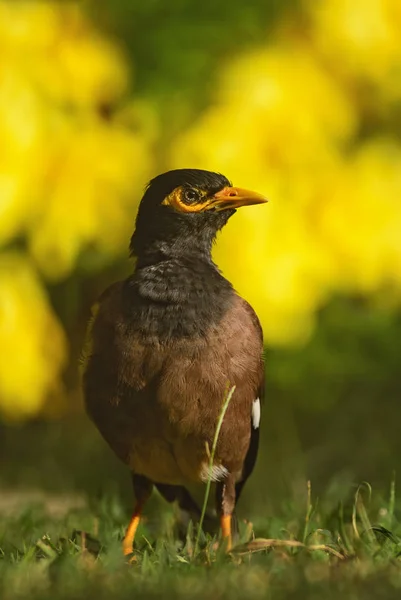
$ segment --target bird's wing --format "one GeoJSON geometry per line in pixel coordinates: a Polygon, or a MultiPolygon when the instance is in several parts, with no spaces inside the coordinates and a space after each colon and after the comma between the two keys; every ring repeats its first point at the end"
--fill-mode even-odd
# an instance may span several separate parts
{"type": "Polygon", "coordinates": [[[84,341],[80,355],[79,360],[79,371],[82,378],[86,370],[89,358],[91,355],[93,346],[92,341],[92,331],[94,322],[97,314],[99,310],[99,302],[96,302],[91,308],[91,315],[88,321],[85,334],[84,341]]]}
{"type": "MultiPolygon", "coordinates": [[[[261,407],[264,399],[265,391],[265,383],[264,364],[262,359],[260,366],[260,380],[258,388],[255,391],[255,398],[252,405],[252,411],[250,416],[251,428],[250,444],[244,461],[242,479],[236,483],[236,500],[238,501],[239,497],[246,482],[253,470],[256,462],[259,447],[260,429],[261,407]]],[[[263,332],[258,318],[252,307],[244,300],[244,307],[254,323],[259,333],[262,346],[263,344],[263,332]]]]}
{"type": "Polygon", "coordinates": [[[104,290],[95,303],[92,305],[90,310],[91,314],[87,324],[84,340],[79,360],[79,371],[82,378],[87,368],[89,359],[93,350],[92,330],[101,305],[104,299],[108,297],[112,293],[116,286],[115,283],[104,290]]]}

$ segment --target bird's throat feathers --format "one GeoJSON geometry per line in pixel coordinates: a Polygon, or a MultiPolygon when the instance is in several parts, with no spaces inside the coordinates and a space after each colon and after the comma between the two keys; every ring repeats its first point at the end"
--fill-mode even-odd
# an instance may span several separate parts
{"type": "Polygon", "coordinates": [[[147,207],[141,205],[138,212],[135,229],[130,242],[130,253],[138,258],[142,262],[157,258],[183,257],[196,255],[200,258],[207,258],[211,260],[212,247],[218,232],[235,212],[234,209],[219,213],[206,212],[201,214],[190,214],[180,215],[165,207],[160,207],[153,212],[157,214],[149,214],[147,207]]]}
{"type": "Polygon", "coordinates": [[[124,289],[124,305],[127,316],[142,323],[143,333],[156,336],[161,339],[175,337],[186,337],[196,335],[205,335],[210,326],[218,323],[233,300],[235,294],[231,285],[221,274],[210,258],[201,257],[196,254],[183,257],[176,256],[152,261],[149,255],[138,259],[134,273],[126,282],[124,289]]]}

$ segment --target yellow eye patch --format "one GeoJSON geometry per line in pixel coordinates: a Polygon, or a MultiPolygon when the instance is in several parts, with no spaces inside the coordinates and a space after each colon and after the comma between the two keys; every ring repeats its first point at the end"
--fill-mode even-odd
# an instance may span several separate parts
{"type": "Polygon", "coordinates": [[[185,192],[184,188],[180,186],[176,188],[163,200],[162,205],[166,205],[170,206],[176,210],[180,212],[192,213],[195,212],[200,212],[207,209],[210,203],[210,199],[207,197],[207,193],[201,190],[197,189],[196,190],[200,197],[199,201],[189,204],[185,200],[185,192]]]}

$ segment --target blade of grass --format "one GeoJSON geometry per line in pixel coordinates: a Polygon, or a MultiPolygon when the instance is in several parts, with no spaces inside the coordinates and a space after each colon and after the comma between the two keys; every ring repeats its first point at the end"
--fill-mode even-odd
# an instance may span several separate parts
{"type": "Polygon", "coordinates": [[[357,539],[361,540],[361,535],[358,530],[357,525],[357,518],[358,516],[363,529],[362,533],[366,535],[372,545],[377,546],[376,537],[372,531],[372,527],[368,515],[362,496],[362,490],[366,489],[368,493],[368,501],[371,501],[372,491],[371,485],[367,482],[363,482],[358,486],[355,497],[352,520],[353,528],[357,539]]]}
{"type": "Polygon", "coordinates": [[[344,520],[344,507],[342,502],[340,502],[339,507],[339,523],[340,533],[339,538],[343,544],[348,554],[352,555],[354,552],[353,546],[348,535],[344,520]]]}
{"type": "Polygon", "coordinates": [[[333,555],[342,560],[344,556],[331,546],[324,544],[318,544],[306,545],[302,542],[295,540],[269,539],[257,538],[251,542],[236,547],[233,552],[237,554],[246,554],[258,552],[271,548],[284,547],[291,549],[297,548],[312,551],[321,550],[333,555]]]}
{"type": "Polygon", "coordinates": [[[390,495],[388,513],[388,525],[390,529],[392,525],[394,517],[395,501],[395,472],[394,470],[391,483],[390,490],[390,495]]]}
{"type": "Polygon", "coordinates": [[[193,555],[195,558],[198,552],[200,536],[202,530],[210,492],[212,472],[216,449],[219,436],[224,417],[236,387],[234,385],[229,391],[222,405],[217,424],[209,460],[209,474],[206,486],[202,509],[201,516],[199,522],[194,551],[193,555]]]}
{"type": "Polygon", "coordinates": [[[307,502],[305,519],[303,537],[303,542],[305,543],[308,536],[308,532],[310,521],[311,516],[313,511],[313,508],[311,498],[311,483],[309,479],[307,482],[307,502]]]}

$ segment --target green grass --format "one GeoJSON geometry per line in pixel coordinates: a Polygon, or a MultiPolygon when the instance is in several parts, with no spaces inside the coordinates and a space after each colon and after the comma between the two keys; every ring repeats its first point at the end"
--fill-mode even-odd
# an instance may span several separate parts
{"type": "Polygon", "coordinates": [[[176,512],[155,495],[137,537],[136,564],[128,564],[122,555],[120,545],[129,514],[116,494],[88,497],[86,504],[54,516],[39,505],[31,505],[22,513],[9,508],[7,514],[0,518],[0,598],[4,600],[22,598],[163,598],[167,597],[188,598],[395,598],[401,594],[401,529],[396,519],[397,501],[393,484],[386,500],[372,494],[367,483],[352,491],[351,501],[339,503],[335,510],[328,510],[313,497],[313,489],[307,488],[298,506],[284,506],[275,516],[259,514],[253,525],[242,523],[240,529],[241,539],[230,557],[216,547],[217,538],[201,535],[199,550],[194,554],[195,528],[189,527],[186,538],[179,540],[176,531],[176,512]]]}
{"type": "MultiPolygon", "coordinates": [[[[283,452],[276,444],[262,445],[257,467],[239,504],[240,536],[234,552],[228,556],[218,546],[218,537],[200,534],[199,549],[195,549],[197,529],[194,525],[183,532],[177,526],[179,513],[176,507],[168,505],[155,493],[146,507],[145,517],[139,528],[136,541],[136,564],[128,564],[122,555],[121,542],[133,503],[127,469],[114,456],[86,419],[49,422],[36,422],[21,428],[0,426],[0,600],[81,598],[116,599],[190,598],[215,600],[224,598],[321,599],[375,599],[401,597],[401,525],[398,520],[401,508],[401,501],[394,481],[383,494],[381,483],[372,491],[367,483],[356,487],[348,471],[333,471],[324,483],[320,477],[310,486],[301,465],[279,460],[283,452]],[[279,488],[280,479],[286,483],[279,488]],[[245,515],[252,523],[244,522],[245,515]]],[[[291,455],[303,457],[294,446],[291,455]]],[[[274,435],[265,438],[274,443],[274,435]]]]}

